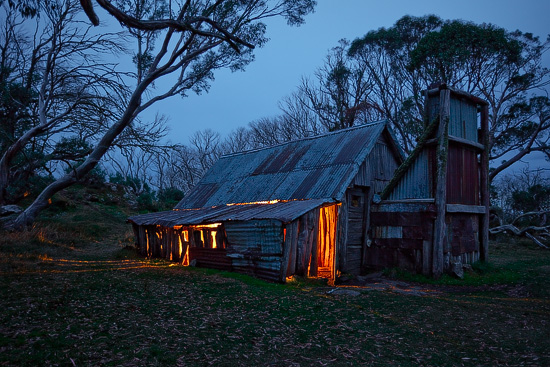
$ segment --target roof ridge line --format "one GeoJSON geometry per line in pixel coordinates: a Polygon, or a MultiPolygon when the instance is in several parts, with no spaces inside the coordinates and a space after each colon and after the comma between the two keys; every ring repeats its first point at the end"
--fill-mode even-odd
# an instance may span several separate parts
{"type": "Polygon", "coordinates": [[[317,135],[306,137],[301,138],[285,142],[258,148],[222,155],[219,159],[230,157],[268,149],[277,147],[285,145],[296,142],[303,141],[312,140],[324,137],[331,135],[334,135],[350,131],[380,124],[386,125],[389,121],[386,119],[376,121],[343,129],[332,131],[317,135]]]}

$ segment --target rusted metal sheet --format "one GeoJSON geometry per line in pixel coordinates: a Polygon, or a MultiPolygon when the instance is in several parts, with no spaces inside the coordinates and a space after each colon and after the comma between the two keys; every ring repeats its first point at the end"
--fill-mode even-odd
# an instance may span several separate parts
{"type": "Polygon", "coordinates": [[[478,215],[472,214],[460,214],[456,213],[451,215],[447,214],[448,221],[450,222],[447,226],[447,237],[451,254],[455,256],[467,253],[471,253],[479,250],[479,219],[478,215]]]}
{"type": "Polygon", "coordinates": [[[138,225],[161,225],[167,227],[204,224],[234,221],[242,221],[260,219],[273,219],[284,223],[288,223],[306,213],[327,203],[327,200],[296,200],[298,201],[280,202],[269,204],[259,204],[225,205],[199,209],[185,209],[145,214],[129,217],[129,221],[138,225]]]}
{"type": "Polygon", "coordinates": [[[201,267],[205,267],[214,269],[230,271],[232,268],[231,258],[227,257],[227,251],[224,249],[210,249],[194,247],[189,247],[189,260],[196,260],[197,266],[201,267]]]}
{"type": "Polygon", "coordinates": [[[284,239],[283,229],[281,222],[273,220],[251,220],[247,221],[227,222],[225,228],[228,241],[227,252],[232,261],[232,270],[254,276],[271,281],[280,281],[281,263],[283,256],[282,246],[284,239]]]}
{"type": "Polygon", "coordinates": [[[282,200],[325,199],[340,200],[365,160],[384,131],[389,131],[385,120],[313,137],[303,139],[262,149],[224,156],[216,163],[176,207],[178,209],[204,208],[232,203],[254,202],[277,199],[282,200]]]}
{"type": "Polygon", "coordinates": [[[454,204],[479,205],[479,166],[477,157],[477,153],[473,148],[458,144],[449,144],[449,160],[447,178],[447,203],[454,204]]]}
{"type": "Polygon", "coordinates": [[[236,253],[249,254],[256,253],[260,256],[273,256],[282,254],[283,233],[282,222],[274,220],[249,220],[245,221],[226,222],[225,227],[228,243],[228,247],[232,253],[236,253]]]}

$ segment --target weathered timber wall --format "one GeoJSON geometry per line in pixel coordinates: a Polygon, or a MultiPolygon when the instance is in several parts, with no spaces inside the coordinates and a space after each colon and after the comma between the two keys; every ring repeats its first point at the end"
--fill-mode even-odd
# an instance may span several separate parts
{"type": "Polygon", "coordinates": [[[444,265],[446,269],[449,269],[452,263],[472,264],[480,259],[480,215],[468,213],[447,213],[446,218],[447,240],[445,246],[445,261],[444,265]]]}
{"type": "Polygon", "coordinates": [[[435,207],[434,203],[383,203],[371,205],[371,221],[372,241],[366,252],[365,265],[369,268],[379,269],[386,267],[399,267],[417,273],[430,273],[432,260],[431,249],[435,216],[435,207]]]}
{"type": "Polygon", "coordinates": [[[353,182],[353,185],[360,186],[370,186],[375,193],[381,192],[393,176],[394,173],[400,163],[397,160],[394,153],[383,136],[381,136],[377,141],[373,149],[365,161],[361,165],[359,170],[353,182]]]}
{"type": "Polygon", "coordinates": [[[343,272],[353,274],[360,274],[361,270],[362,259],[364,242],[365,230],[367,226],[368,194],[368,188],[358,188],[349,189],[347,193],[348,213],[347,219],[348,223],[347,228],[347,241],[342,256],[345,256],[345,262],[341,264],[340,269],[343,272]]]}
{"type": "MultiPolygon", "coordinates": [[[[436,216],[435,205],[429,202],[420,203],[411,201],[404,202],[383,202],[379,204],[371,204],[371,219],[372,241],[366,252],[365,266],[376,269],[387,267],[399,267],[417,273],[432,275],[434,221],[436,216]]],[[[480,213],[445,213],[446,233],[443,248],[444,257],[443,264],[443,270],[450,271],[452,263],[470,264],[479,260],[480,256],[480,213]]]]}
{"type": "Polygon", "coordinates": [[[182,229],[177,229],[160,226],[138,226],[133,223],[133,228],[136,240],[136,246],[140,255],[147,257],[164,258],[171,261],[180,262],[182,261],[190,242],[185,241],[182,229]]]}

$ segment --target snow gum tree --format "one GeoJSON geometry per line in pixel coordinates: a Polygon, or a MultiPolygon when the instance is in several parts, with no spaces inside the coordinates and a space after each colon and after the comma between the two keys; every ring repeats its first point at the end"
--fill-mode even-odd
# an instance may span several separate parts
{"type": "MultiPolygon", "coordinates": [[[[267,40],[265,19],[272,17],[284,17],[290,25],[298,25],[304,22],[304,16],[313,11],[315,0],[309,0],[239,0],[235,1],[223,0],[200,0],[172,1],[165,15],[151,19],[139,19],[132,15],[132,8],[124,6],[131,2],[121,2],[116,6],[105,0],[81,0],[82,8],[94,25],[102,21],[94,12],[94,6],[98,5],[119,22],[123,28],[140,31],[144,35],[155,32],[156,46],[148,51],[146,67],[142,67],[141,74],[125,99],[120,112],[104,130],[79,165],[57,179],[45,188],[27,208],[12,223],[12,228],[22,228],[32,223],[40,211],[48,206],[48,200],[57,192],[79,181],[96,166],[122,132],[145,110],[162,100],[176,96],[184,96],[191,92],[199,93],[208,90],[209,84],[213,79],[215,70],[225,68],[233,70],[241,70],[252,61],[254,48],[263,46],[267,40]],[[160,83],[161,79],[168,83],[160,83]],[[160,85],[169,85],[161,88],[160,85]]],[[[69,0],[59,1],[60,7],[75,3],[69,0]]]]}

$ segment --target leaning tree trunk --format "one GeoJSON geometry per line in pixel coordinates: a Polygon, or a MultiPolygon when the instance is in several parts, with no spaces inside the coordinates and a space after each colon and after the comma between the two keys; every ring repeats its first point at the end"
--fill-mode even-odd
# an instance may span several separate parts
{"type": "Polygon", "coordinates": [[[24,148],[29,141],[33,138],[40,134],[44,131],[44,126],[45,125],[41,124],[29,130],[19,138],[10,146],[8,148],[0,158],[0,205],[6,205],[6,194],[9,183],[10,177],[9,170],[10,172],[10,165],[13,160],[24,148]]]}
{"type": "Polygon", "coordinates": [[[103,156],[108,150],[115,139],[130,123],[134,118],[136,112],[140,106],[141,95],[154,78],[148,78],[138,85],[131,97],[128,105],[122,117],[107,131],[98,144],[82,164],[75,169],[55,181],[46,187],[33,202],[30,206],[25,209],[15,220],[7,225],[10,229],[21,230],[33,223],[40,212],[48,206],[49,200],[53,195],[61,190],[66,188],[77,182],[95,167],[103,156]]]}

